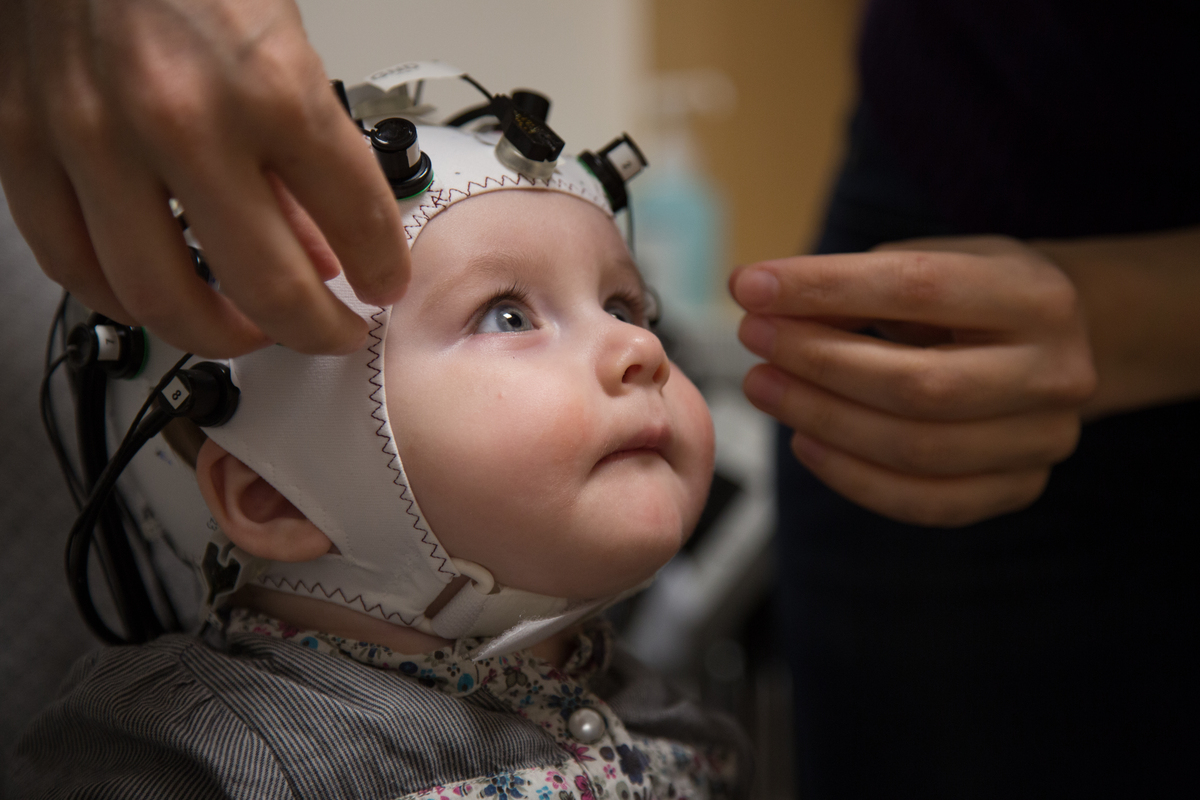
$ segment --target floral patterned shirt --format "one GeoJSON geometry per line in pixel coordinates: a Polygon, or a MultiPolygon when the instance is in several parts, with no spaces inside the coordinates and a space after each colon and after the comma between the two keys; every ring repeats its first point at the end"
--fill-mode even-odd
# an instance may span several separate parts
{"type": "Polygon", "coordinates": [[[456,800],[460,798],[555,800],[686,800],[734,797],[737,768],[735,753],[721,747],[702,747],[630,733],[602,699],[587,689],[589,679],[606,671],[613,642],[611,629],[601,621],[588,624],[577,637],[574,650],[561,671],[526,651],[474,661],[470,658],[486,639],[459,639],[454,646],[419,655],[402,655],[382,646],[297,628],[261,614],[239,609],[232,612],[226,630],[231,633],[250,632],[292,641],[319,652],[395,672],[429,689],[468,702],[484,702],[484,692],[553,739],[563,753],[561,762],[513,772],[481,775],[451,786],[434,786],[405,796],[402,800],[456,800]]]}

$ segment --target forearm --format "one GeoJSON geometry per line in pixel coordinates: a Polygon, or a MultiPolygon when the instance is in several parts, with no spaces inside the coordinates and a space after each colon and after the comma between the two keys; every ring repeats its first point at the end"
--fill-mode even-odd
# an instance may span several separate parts
{"type": "Polygon", "coordinates": [[[1057,264],[1074,283],[1084,309],[1099,383],[1096,393],[1082,409],[1086,418],[1094,419],[1118,412],[1200,397],[1200,226],[1181,230],[1133,236],[1038,241],[1031,244],[1057,264]]]}

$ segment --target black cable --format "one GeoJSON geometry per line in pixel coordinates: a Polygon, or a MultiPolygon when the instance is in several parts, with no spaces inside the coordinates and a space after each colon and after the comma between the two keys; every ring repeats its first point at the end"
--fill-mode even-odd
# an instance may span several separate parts
{"type": "Polygon", "coordinates": [[[60,325],[64,325],[66,306],[70,296],[68,292],[64,290],[52,319],[52,323],[48,338],[45,356],[45,368],[48,370],[53,357],[53,348],[56,336],[60,325]]]}
{"type": "MultiPolygon", "coordinates": [[[[68,538],[66,559],[68,578],[77,605],[88,626],[104,641],[114,643],[146,641],[164,632],[165,628],[157,616],[129,541],[120,506],[111,496],[116,479],[138,450],[170,420],[171,416],[160,409],[147,413],[166,386],[193,355],[189,352],[164,374],[137,413],[116,453],[110,460],[104,442],[104,405],[92,396],[105,390],[106,383],[103,371],[85,372],[80,389],[80,413],[99,414],[99,419],[81,419],[81,430],[97,431],[91,438],[81,437],[81,449],[90,478],[95,475],[88,499],[68,538]],[[110,629],[99,616],[92,601],[88,571],[89,556],[98,524],[101,535],[97,543],[103,572],[120,616],[127,629],[129,639],[124,639],[110,629]],[[104,467],[96,468],[96,458],[103,459],[104,467]],[[157,427],[149,426],[152,417],[157,427]]],[[[176,616],[168,601],[168,615],[176,616]]]]}
{"type": "Polygon", "coordinates": [[[64,353],[49,363],[43,377],[39,393],[39,407],[42,424],[68,488],[70,494],[77,511],[82,508],[85,492],[70,460],[59,432],[52,399],[51,382],[54,373],[68,357],[68,353],[64,353]]]}
{"type": "MultiPolygon", "coordinates": [[[[103,545],[100,549],[104,577],[122,618],[131,631],[146,631],[146,635],[155,635],[160,629],[157,619],[147,612],[150,601],[139,579],[135,584],[122,583],[119,577],[137,570],[135,557],[126,540],[118,509],[108,506],[100,510],[103,545]]],[[[44,428],[77,509],[81,508],[87,493],[84,481],[76,471],[67,454],[58,425],[51,388],[54,372],[75,350],[68,344],[66,314],[69,293],[64,292],[54,316],[47,341],[45,371],[39,394],[39,407],[44,428]],[[61,341],[64,353],[58,358],[53,358],[56,339],[61,341]]],[[[98,425],[99,439],[80,436],[80,453],[87,479],[92,479],[107,461],[107,450],[103,436],[103,412],[101,407],[99,420],[90,420],[98,425]],[[92,470],[88,471],[89,459],[92,470]]],[[[104,392],[106,377],[101,370],[85,371],[77,379],[75,389],[83,399],[80,410],[87,406],[88,396],[104,392]]],[[[89,429],[85,423],[80,428],[81,432],[89,429]]],[[[87,421],[82,417],[78,417],[81,424],[87,421]]]]}
{"type": "Polygon", "coordinates": [[[135,427],[130,429],[117,451],[99,476],[80,515],[72,527],[68,537],[65,558],[70,588],[77,606],[87,625],[100,639],[110,644],[132,643],[147,640],[146,630],[132,630],[128,640],[115,632],[101,619],[92,599],[88,572],[89,556],[94,536],[93,532],[104,509],[108,506],[111,493],[121,473],[144,444],[160,432],[173,417],[164,408],[156,407],[135,427]]]}
{"type": "Polygon", "coordinates": [[[185,353],[163,376],[148,397],[139,410],[130,426],[130,433],[136,427],[152,404],[166,386],[178,373],[189,360],[194,357],[194,353],[185,353]]]}
{"type": "Polygon", "coordinates": [[[469,108],[461,112],[457,115],[444,123],[445,127],[461,127],[466,124],[480,118],[490,115],[495,115],[493,104],[489,102],[481,105],[469,108]]]}
{"type": "MultiPolygon", "coordinates": [[[[117,505],[107,495],[95,510],[97,551],[119,616],[133,642],[151,638],[161,632],[161,627],[154,616],[151,600],[140,575],[140,571],[117,505]]],[[[105,405],[109,376],[102,367],[93,364],[78,371],[78,404],[76,410],[80,458],[84,480],[90,496],[100,476],[110,463],[110,453],[107,442],[105,405]]]]}
{"type": "Polygon", "coordinates": [[[82,482],[69,458],[58,427],[58,421],[54,408],[51,381],[54,373],[70,353],[64,345],[63,352],[58,358],[54,358],[54,347],[57,338],[66,343],[65,320],[65,311],[70,294],[64,291],[53,317],[46,346],[43,377],[39,394],[39,406],[43,427],[67,484],[69,492],[77,509],[81,508],[83,500],[86,495],[82,482]]]}
{"type": "Polygon", "coordinates": [[[626,202],[627,238],[627,243],[630,254],[634,258],[636,264],[636,256],[634,234],[634,217],[632,207],[632,197],[627,195],[626,202]]]}
{"type": "Polygon", "coordinates": [[[464,73],[460,77],[480,91],[490,101],[494,99],[494,96],[478,82],[470,76],[464,73]]]}

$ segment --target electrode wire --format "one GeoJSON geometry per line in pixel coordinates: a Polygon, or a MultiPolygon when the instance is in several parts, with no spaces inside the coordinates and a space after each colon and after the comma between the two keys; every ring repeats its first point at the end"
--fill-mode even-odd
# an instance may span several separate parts
{"type": "Polygon", "coordinates": [[[460,77],[480,91],[490,101],[494,100],[494,96],[477,81],[464,72],[460,77]]]}
{"type": "Polygon", "coordinates": [[[66,343],[65,314],[69,293],[64,291],[53,318],[46,345],[43,376],[39,392],[39,410],[43,427],[65,480],[70,494],[77,511],[81,509],[86,493],[82,481],[76,472],[69,458],[58,427],[51,388],[52,376],[70,355],[71,349],[65,345],[62,353],[55,359],[54,354],[55,343],[60,337],[62,342],[66,343]]]}
{"type": "Polygon", "coordinates": [[[50,362],[41,382],[39,393],[39,407],[42,425],[46,434],[59,467],[63,475],[73,503],[77,511],[81,510],[85,493],[81,482],[70,461],[58,430],[52,398],[51,383],[54,373],[68,357],[68,353],[64,353],[50,362]]]}
{"type": "Polygon", "coordinates": [[[120,475],[141,447],[171,421],[172,415],[160,406],[148,414],[137,427],[131,429],[114,455],[100,475],[82,512],[72,527],[68,536],[65,559],[72,594],[86,624],[100,639],[110,644],[128,644],[137,637],[124,638],[109,628],[100,616],[91,597],[88,569],[90,551],[93,543],[95,527],[100,514],[120,475]]]}
{"type": "MultiPolygon", "coordinates": [[[[111,644],[129,643],[143,638],[141,634],[133,631],[128,640],[113,631],[101,618],[92,600],[88,570],[89,558],[99,517],[121,473],[144,444],[160,432],[174,416],[160,406],[150,410],[165,388],[193,355],[188,352],[164,374],[137,413],[118,449],[98,477],[79,516],[68,534],[65,558],[69,583],[73,596],[86,624],[102,640],[111,644]]],[[[143,610],[152,617],[150,636],[160,627],[152,609],[143,610]]],[[[177,618],[164,591],[160,600],[165,598],[169,617],[177,618]]],[[[105,570],[105,577],[111,592],[114,588],[112,576],[105,570]]],[[[140,570],[138,575],[124,577],[141,581],[140,570]]],[[[124,513],[133,519],[126,507],[124,513]]]]}

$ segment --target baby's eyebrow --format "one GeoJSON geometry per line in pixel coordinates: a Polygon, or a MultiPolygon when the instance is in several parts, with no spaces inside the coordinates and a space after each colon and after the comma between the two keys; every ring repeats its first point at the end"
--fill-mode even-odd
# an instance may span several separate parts
{"type": "MultiPolygon", "coordinates": [[[[446,297],[461,287],[464,280],[488,279],[497,283],[511,284],[523,282],[533,264],[528,254],[502,251],[493,251],[477,255],[468,260],[464,269],[442,279],[435,283],[421,305],[419,314],[425,315],[442,303],[446,297]]],[[[618,273],[626,273],[644,292],[646,285],[638,267],[629,257],[615,258],[610,262],[610,269],[618,273]]]]}
{"type": "Polygon", "coordinates": [[[519,254],[501,251],[494,251],[474,256],[469,259],[464,269],[438,281],[431,289],[421,306],[422,315],[432,307],[441,303],[445,296],[460,286],[465,279],[490,278],[505,283],[515,282],[529,266],[529,257],[519,254]]]}
{"type": "Polygon", "coordinates": [[[612,265],[617,271],[629,273],[638,283],[644,290],[646,286],[640,270],[634,261],[629,258],[626,257],[612,260],[612,265]]]}

